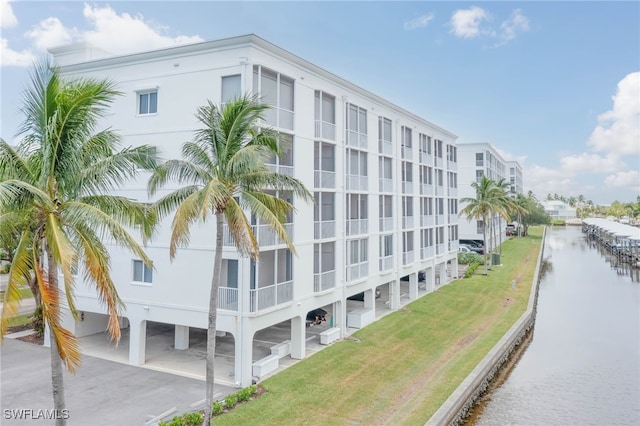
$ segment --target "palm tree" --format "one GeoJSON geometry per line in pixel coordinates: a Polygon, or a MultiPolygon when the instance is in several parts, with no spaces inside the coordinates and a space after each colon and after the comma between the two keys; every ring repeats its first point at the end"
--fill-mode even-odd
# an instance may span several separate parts
{"type": "Polygon", "coordinates": [[[266,159],[281,155],[285,148],[277,133],[269,129],[258,129],[257,125],[268,105],[258,104],[257,99],[246,96],[226,105],[223,110],[210,102],[197,110],[196,117],[203,127],[195,133],[195,139],[182,145],[182,160],[170,160],[159,166],[150,178],[148,185],[150,194],[154,194],[169,181],[176,181],[184,186],[161,198],[154,204],[160,218],[174,211],[170,244],[170,259],[175,258],[177,247],[189,245],[190,225],[198,221],[204,222],[211,216],[215,217],[216,229],[215,252],[210,293],[207,341],[205,417],[204,424],[209,426],[213,401],[214,379],[214,357],[216,329],[218,288],[220,284],[222,264],[223,234],[225,222],[239,252],[256,260],[259,255],[259,248],[250,223],[244,211],[249,210],[260,222],[270,226],[291,251],[296,252],[283,224],[288,214],[293,213],[294,205],[277,196],[279,192],[289,192],[307,201],[312,200],[312,195],[300,181],[290,176],[270,171],[265,164],[266,159]]]}
{"type": "Polygon", "coordinates": [[[487,251],[486,240],[487,224],[492,214],[496,211],[502,208],[499,201],[503,191],[497,187],[495,182],[484,175],[480,182],[473,182],[471,185],[476,192],[476,197],[464,197],[459,201],[467,205],[460,211],[460,215],[464,214],[469,219],[481,219],[483,222],[483,238],[484,274],[487,275],[487,251]]]}
{"type": "MultiPolygon", "coordinates": [[[[508,191],[510,187],[510,183],[503,178],[495,182],[496,190],[496,197],[497,205],[494,211],[497,214],[506,221],[509,221],[510,217],[510,212],[518,208],[517,207],[513,199],[509,195],[508,191]]],[[[499,253],[502,254],[502,237],[504,232],[501,228],[499,231],[500,238],[499,253]]]]}
{"type": "MultiPolygon", "coordinates": [[[[0,323],[0,336],[5,334],[8,319],[16,315],[20,297],[19,287],[35,279],[40,297],[43,318],[50,331],[53,399],[55,410],[65,410],[63,371],[63,363],[72,374],[81,363],[77,338],[61,325],[61,309],[65,307],[77,318],[74,300],[74,272],[82,265],[84,280],[95,287],[109,317],[108,330],[115,342],[121,337],[117,318],[122,304],[110,275],[110,259],[104,240],[125,246],[151,266],[151,261],[125,227],[140,223],[147,224],[149,218],[143,205],[122,197],[106,195],[125,181],[135,176],[141,168],[151,169],[154,165],[152,149],[146,146],[115,151],[119,138],[111,129],[97,131],[100,119],[118,93],[110,81],[89,79],[62,80],[57,69],[45,62],[35,65],[31,78],[32,87],[26,91],[22,112],[25,117],[20,129],[23,139],[15,149],[0,139],[0,217],[1,229],[12,228],[7,225],[17,218],[29,218],[25,221],[16,221],[13,231],[20,235],[12,260],[0,323]],[[62,295],[58,279],[60,270],[62,274],[62,295]]],[[[66,419],[56,419],[56,425],[66,425],[66,419]]]]}

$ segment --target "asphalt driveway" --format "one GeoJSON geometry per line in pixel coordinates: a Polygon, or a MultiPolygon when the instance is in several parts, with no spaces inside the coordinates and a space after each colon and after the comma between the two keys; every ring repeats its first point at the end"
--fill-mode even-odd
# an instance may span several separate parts
{"type": "MultiPolygon", "coordinates": [[[[65,370],[65,393],[69,418],[67,424],[87,426],[144,425],[152,418],[176,407],[176,414],[196,410],[190,406],[203,400],[206,386],[203,381],[137,367],[83,355],[82,365],[73,376],[65,370]]],[[[25,414],[35,417],[39,410],[48,410],[53,408],[51,389],[49,348],[12,339],[5,339],[0,350],[0,425],[43,425],[54,424],[53,420],[31,419],[16,420],[14,410],[32,410],[25,414]]],[[[216,392],[225,395],[236,390],[216,384],[216,392]]]]}

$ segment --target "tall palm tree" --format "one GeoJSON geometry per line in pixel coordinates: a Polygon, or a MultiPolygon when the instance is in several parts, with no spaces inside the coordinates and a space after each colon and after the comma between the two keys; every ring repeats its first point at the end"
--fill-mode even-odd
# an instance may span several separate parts
{"type": "MultiPolygon", "coordinates": [[[[53,399],[55,410],[65,410],[63,371],[63,363],[72,374],[81,363],[77,338],[61,325],[61,309],[65,307],[77,318],[73,295],[75,274],[81,264],[84,280],[95,287],[109,317],[108,331],[116,342],[120,336],[118,317],[122,304],[110,275],[110,260],[105,241],[121,245],[129,249],[151,267],[151,262],[135,239],[128,233],[126,227],[139,223],[147,224],[149,217],[143,205],[122,197],[107,194],[137,173],[142,168],[151,169],[154,165],[153,150],[147,146],[116,151],[119,139],[112,130],[97,130],[104,112],[118,93],[110,81],[89,79],[62,80],[58,70],[44,61],[34,67],[22,110],[24,117],[19,134],[24,136],[16,149],[0,140],[0,217],[1,229],[12,228],[7,224],[14,223],[20,237],[12,260],[0,323],[0,336],[5,334],[8,319],[16,315],[20,297],[19,287],[35,279],[40,297],[43,318],[50,331],[53,399]],[[11,222],[17,218],[28,218],[28,221],[11,222]],[[64,282],[59,288],[59,271],[64,282]]],[[[56,419],[56,425],[65,425],[66,419],[56,419]]]]}
{"type": "Polygon", "coordinates": [[[460,202],[466,204],[459,214],[464,215],[469,219],[481,219],[483,222],[483,239],[484,273],[487,276],[487,225],[492,214],[497,210],[502,208],[499,201],[503,191],[497,187],[495,181],[485,176],[483,176],[480,182],[473,182],[471,185],[476,193],[476,197],[463,197],[460,202]]]}
{"type": "Polygon", "coordinates": [[[160,218],[174,211],[170,244],[170,258],[175,258],[177,247],[189,245],[190,225],[198,221],[204,222],[213,215],[216,225],[215,251],[209,303],[206,372],[205,426],[210,424],[213,399],[214,379],[214,357],[216,329],[218,288],[220,284],[222,264],[223,232],[225,222],[239,252],[256,260],[259,255],[259,248],[250,223],[244,211],[250,211],[262,223],[270,226],[291,251],[296,252],[283,224],[286,218],[294,209],[293,205],[277,195],[279,191],[290,192],[306,201],[312,200],[312,195],[300,181],[290,176],[273,172],[264,164],[266,160],[282,154],[285,148],[277,133],[269,129],[259,129],[257,125],[268,105],[258,104],[257,99],[245,96],[226,105],[223,110],[210,102],[197,110],[196,117],[203,127],[195,133],[194,141],[183,143],[182,150],[183,159],[170,160],[159,166],[152,175],[148,184],[150,195],[154,194],[169,181],[176,181],[184,186],[161,198],[154,205],[160,218]]]}

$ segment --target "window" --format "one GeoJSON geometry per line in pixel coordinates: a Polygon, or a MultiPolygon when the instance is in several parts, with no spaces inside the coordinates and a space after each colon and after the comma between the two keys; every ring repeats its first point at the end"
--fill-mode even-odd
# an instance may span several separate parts
{"type": "Polygon", "coordinates": [[[405,182],[412,182],[413,180],[412,163],[408,162],[402,162],[402,181],[405,182]]]}
{"type": "Polygon", "coordinates": [[[476,225],[476,232],[479,234],[483,233],[484,223],[482,220],[477,220],[476,225]]]}
{"type": "Polygon", "coordinates": [[[409,127],[403,126],[402,125],[401,133],[402,137],[401,144],[404,147],[408,148],[412,148],[412,131],[409,127]]]}
{"type": "Polygon", "coordinates": [[[476,153],[476,166],[478,166],[480,167],[484,165],[484,157],[483,153],[476,153]]]}
{"type": "Polygon", "coordinates": [[[133,281],[136,282],[152,283],[153,276],[152,273],[152,269],[146,265],[140,260],[133,260],[133,281]]]}
{"type": "Polygon", "coordinates": [[[347,117],[347,130],[353,131],[362,134],[367,135],[367,111],[364,109],[352,104],[348,104],[347,117]]]}
{"type": "Polygon", "coordinates": [[[230,76],[222,76],[221,101],[223,108],[225,104],[230,102],[241,97],[241,75],[232,75],[230,76]]]}
{"type": "Polygon", "coordinates": [[[156,114],[157,112],[158,95],[157,90],[152,90],[154,91],[138,92],[138,114],[143,115],[156,114]]]}
{"type": "Polygon", "coordinates": [[[476,170],[476,182],[478,182],[479,183],[484,175],[484,171],[482,170],[476,170]]]}
{"type": "Polygon", "coordinates": [[[392,123],[390,119],[383,117],[379,117],[379,125],[378,129],[379,135],[378,137],[380,141],[385,141],[392,142],[392,123]]]}
{"type": "Polygon", "coordinates": [[[385,257],[393,255],[393,235],[384,235],[380,236],[380,257],[385,257]]]}
{"type": "Polygon", "coordinates": [[[347,174],[352,175],[364,176],[368,176],[367,169],[367,153],[359,150],[347,149],[347,174]]]}
{"type": "Polygon", "coordinates": [[[277,127],[293,130],[294,96],[294,82],[291,78],[286,77],[281,74],[267,69],[261,66],[255,66],[253,70],[253,88],[254,92],[259,93],[261,102],[274,107],[264,112],[264,119],[267,123],[277,127]]]}
{"type": "Polygon", "coordinates": [[[388,157],[380,157],[379,160],[379,178],[384,179],[392,179],[392,159],[388,157]]]}
{"type": "Polygon", "coordinates": [[[347,242],[348,252],[348,264],[351,265],[367,262],[368,260],[368,239],[363,239],[351,240],[347,242]]]}

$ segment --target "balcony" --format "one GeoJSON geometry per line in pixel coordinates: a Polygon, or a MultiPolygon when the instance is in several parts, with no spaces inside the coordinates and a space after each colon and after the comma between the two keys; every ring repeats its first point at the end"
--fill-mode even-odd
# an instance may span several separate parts
{"type": "Polygon", "coordinates": [[[438,168],[443,168],[443,165],[444,163],[442,158],[435,156],[434,157],[434,166],[438,168]]]}
{"type": "Polygon", "coordinates": [[[315,188],[319,188],[336,189],[335,179],[336,181],[336,174],[334,171],[314,170],[314,184],[315,188]]]}
{"type": "Polygon", "coordinates": [[[355,175],[348,174],[346,177],[347,190],[358,191],[366,191],[368,188],[368,177],[360,175],[355,175]]]}
{"type": "Polygon", "coordinates": [[[268,286],[250,290],[250,312],[258,312],[262,310],[277,306],[284,303],[291,302],[293,299],[293,281],[288,281],[268,286]]]}
{"type": "Polygon", "coordinates": [[[455,240],[451,241],[450,240],[448,246],[449,252],[457,252],[459,248],[459,241],[455,240]]]}
{"type": "MultiPolygon", "coordinates": [[[[273,231],[269,225],[253,225],[252,228],[254,235],[260,247],[277,245],[280,244],[284,244],[276,235],[275,231],[273,231]]],[[[234,246],[235,244],[227,225],[224,225],[223,244],[225,246],[234,246]]],[[[293,223],[286,223],[284,226],[285,230],[291,239],[293,238],[293,223]]]]}
{"type": "Polygon", "coordinates": [[[411,181],[403,181],[402,183],[402,187],[403,193],[408,194],[412,194],[413,192],[413,182],[411,181]]]}
{"type": "Polygon", "coordinates": [[[368,276],[368,261],[356,264],[348,265],[346,271],[346,279],[348,282],[356,280],[368,276]]]}
{"type": "Polygon", "coordinates": [[[456,214],[449,214],[448,216],[449,224],[457,224],[459,220],[459,216],[456,214]]]}
{"type": "Polygon", "coordinates": [[[393,231],[393,217],[384,217],[379,219],[379,230],[380,232],[393,231]]]}
{"type": "Polygon", "coordinates": [[[329,140],[331,141],[335,141],[336,128],[335,124],[319,120],[315,120],[315,137],[321,139],[329,140]]]}
{"type": "Polygon", "coordinates": [[[379,140],[379,154],[390,156],[393,156],[393,148],[392,143],[391,141],[383,140],[379,140]]]}
{"type": "Polygon", "coordinates": [[[420,218],[420,226],[423,227],[429,227],[434,226],[434,222],[435,220],[433,215],[421,215],[420,218]]]}
{"type": "Polygon", "coordinates": [[[447,167],[449,171],[457,171],[457,162],[452,161],[448,160],[447,163],[447,167]]]}
{"type": "Polygon", "coordinates": [[[420,194],[423,195],[433,195],[433,185],[429,184],[424,184],[424,183],[420,185],[420,194]]]}
{"type": "Polygon", "coordinates": [[[436,255],[441,255],[445,253],[445,244],[443,243],[441,243],[436,245],[436,255]]]}
{"type": "Polygon", "coordinates": [[[218,288],[218,295],[217,308],[227,310],[234,311],[238,312],[238,288],[222,287],[222,286],[218,288]]]}
{"type": "Polygon", "coordinates": [[[333,271],[329,271],[321,273],[314,273],[314,292],[321,292],[335,287],[336,273],[334,269],[333,271]]]}
{"type": "Polygon", "coordinates": [[[457,188],[449,187],[448,190],[448,196],[452,198],[458,198],[458,190],[457,188]]]}
{"type": "Polygon", "coordinates": [[[379,191],[382,192],[388,193],[393,192],[393,179],[381,178],[379,180],[379,191]]]}
{"type": "Polygon", "coordinates": [[[411,160],[413,159],[413,151],[412,147],[401,146],[402,159],[406,159],[411,160]]]}
{"type": "Polygon", "coordinates": [[[444,219],[444,215],[442,214],[435,216],[435,224],[438,225],[443,225],[445,224],[444,219]]]}
{"type": "Polygon", "coordinates": [[[314,239],[318,240],[319,239],[335,238],[336,234],[336,224],[335,219],[331,221],[318,221],[314,222],[314,239]]]}
{"type": "Polygon", "coordinates": [[[435,195],[439,197],[445,196],[444,195],[444,187],[440,185],[436,185],[435,188],[435,195]]]}
{"type": "Polygon", "coordinates": [[[409,265],[413,263],[414,263],[415,259],[414,258],[414,251],[408,251],[403,253],[403,265],[409,265]]]}
{"type": "Polygon", "coordinates": [[[278,173],[290,176],[294,176],[294,167],[292,166],[283,165],[271,164],[267,163],[266,165],[267,167],[271,172],[278,173]]]}
{"type": "Polygon", "coordinates": [[[434,255],[434,247],[432,246],[428,246],[430,247],[422,247],[421,250],[421,260],[427,260],[433,257],[434,255]]]}
{"type": "Polygon", "coordinates": [[[432,165],[434,160],[432,155],[426,152],[422,151],[420,151],[420,157],[419,159],[421,164],[430,165],[432,165]]]}
{"type": "Polygon", "coordinates": [[[402,219],[402,229],[412,229],[414,226],[414,217],[412,216],[403,216],[402,219]]]}
{"type": "Polygon", "coordinates": [[[267,109],[263,112],[263,121],[267,124],[271,126],[291,130],[293,130],[294,112],[273,106],[271,108],[267,109]]]}
{"type": "Polygon", "coordinates": [[[350,130],[347,130],[347,137],[346,143],[348,146],[366,149],[368,148],[368,135],[350,130]]]}
{"type": "Polygon", "coordinates": [[[364,234],[368,233],[368,219],[351,219],[346,221],[346,231],[348,236],[355,235],[364,234]]]}
{"type": "Polygon", "coordinates": [[[379,259],[379,270],[380,272],[384,272],[392,270],[393,266],[393,255],[388,255],[390,256],[383,257],[379,259]]]}

